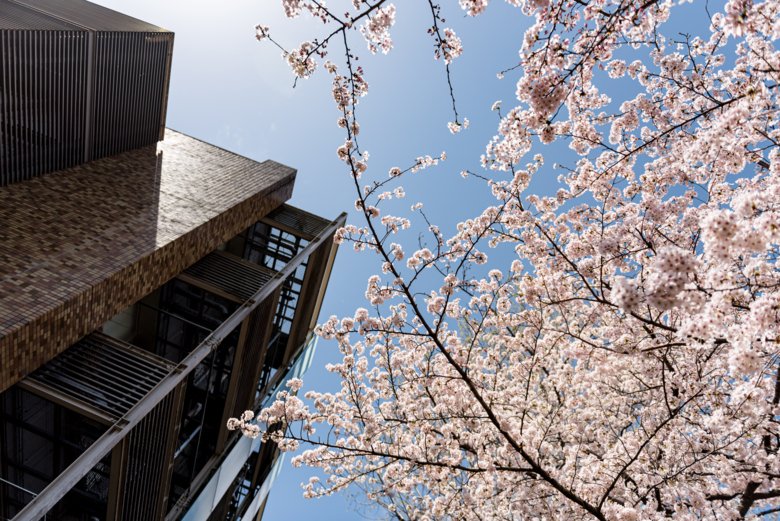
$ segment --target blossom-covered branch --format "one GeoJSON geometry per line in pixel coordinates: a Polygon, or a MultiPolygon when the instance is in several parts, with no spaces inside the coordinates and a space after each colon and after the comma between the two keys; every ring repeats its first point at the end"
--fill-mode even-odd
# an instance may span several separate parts
{"type": "MultiPolygon", "coordinates": [[[[317,332],[338,344],[343,360],[328,368],[342,377],[337,393],[306,392],[306,402],[298,397],[299,380],[254,422],[248,415],[228,425],[277,443],[285,451],[308,447],[294,462],[321,468],[330,478],[310,483],[305,493],[312,497],[358,483],[377,503],[402,519],[546,518],[551,519],[735,519],[776,514],[780,495],[780,157],[780,50],[780,1],[728,0],[724,5],[681,5],[668,0],[508,0],[534,20],[523,39],[519,62],[498,74],[517,74],[517,103],[506,112],[496,102],[499,124],[481,159],[484,170],[470,175],[483,182],[496,201],[476,216],[465,216],[449,238],[414,204],[409,215],[385,214],[386,201],[407,196],[400,182],[446,160],[446,154],[391,161],[403,165],[381,173],[370,170],[368,153],[358,147],[356,105],[368,93],[367,72],[357,65],[350,39],[363,38],[370,52],[390,52],[396,7],[387,1],[354,0],[351,11],[340,17],[312,0],[282,0],[289,17],[307,11],[325,22],[325,35],[285,55],[297,77],[309,77],[320,65],[331,75],[338,125],[347,134],[337,152],[351,178],[362,223],[340,229],[335,239],[374,254],[380,265],[365,289],[368,306],[345,318],[330,317],[317,332]],[[547,165],[544,154],[551,143],[567,145],[578,158],[571,165],[547,165]],[[560,174],[555,195],[530,194],[528,187],[534,176],[551,176],[555,167],[560,174]],[[702,22],[683,35],[669,28],[675,16],[698,17],[702,22]],[[429,231],[425,239],[406,236],[420,222],[429,231]],[[340,63],[326,55],[336,42],[341,46],[340,63]]],[[[455,121],[448,126],[455,133],[468,125],[457,113],[451,66],[464,51],[463,41],[445,24],[444,7],[429,1],[430,18],[420,24],[434,39],[434,58],[442,59],[455,121]]],[[[471,18],[487,10],[488,0],[460,0],[460,5],[471,18]]],[[[269,29],[258,25],[258,37],[268,37],[269,29]]]]}

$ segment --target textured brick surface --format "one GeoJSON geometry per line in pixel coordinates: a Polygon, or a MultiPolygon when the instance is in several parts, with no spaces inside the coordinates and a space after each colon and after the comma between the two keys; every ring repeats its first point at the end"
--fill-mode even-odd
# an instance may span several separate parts
{"type": "Polygon", "coordinates": [[[0,392],[116,314],[290,198],[296,171],[273,161],[258,163],[168,129],[164,142],[0,189],[0,392]]]}

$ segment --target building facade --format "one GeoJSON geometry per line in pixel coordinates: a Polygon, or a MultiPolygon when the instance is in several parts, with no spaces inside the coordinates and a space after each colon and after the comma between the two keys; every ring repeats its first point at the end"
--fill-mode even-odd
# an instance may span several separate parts
{"type": "Polygon", "coordinates": [[[282,462],[275,447],[225,429],[227,418],[268,404],[287,379],[303,374],[311,362],[315,342],[311,332],[319,312],[336,251],[331,237],[346,218],[324,219],[286,204],[292,193],[296,170],[272,161],[256,162],[164,127],[173,33],[81,0],[0,0],[0,423],[0,520],[259,520],[270,488],[282,462]]]}

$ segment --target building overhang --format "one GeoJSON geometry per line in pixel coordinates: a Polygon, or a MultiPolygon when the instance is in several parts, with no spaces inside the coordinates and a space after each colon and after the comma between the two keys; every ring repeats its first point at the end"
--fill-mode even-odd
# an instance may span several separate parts
{"type": "Polygon", "coordinates": [[[108,157],[7,187],[0,191],[0,391],[4,390],[107,321],[112,316],[156,288],[290,198],[296,170],[272,161],[259,163],[168,129],[163,143],[108,157]]]}

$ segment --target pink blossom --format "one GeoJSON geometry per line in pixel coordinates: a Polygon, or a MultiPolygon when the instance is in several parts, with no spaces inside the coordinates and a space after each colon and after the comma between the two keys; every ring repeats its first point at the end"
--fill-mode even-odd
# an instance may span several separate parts
{"type": "Polygon", "coordinates": [[[462,9],[466,11],[469,16],[475,16],[482,13],[486,9],[488,4],[488,0],[460,0],[460,5],[462,9]]]}
{"type": "Polygon", "coordinates": [[[448,64],[461,55],[463,51],[462,43],[460,39],[452,28],[445,28],[443,31],[444,35],[436,50],[435,57],[438,59],[443,56],[445,62],[448,64]]]}
{"type": "Polygon", "coordinates": [[[255,26],[256,34],[256,38],[259,42],[260,41],[267,39],[269,36],[269,32],[270,30],[268,26],[259,24],[255,26]]]}
{"type": "MultiPolygon", "coordinates": [[[[355,207],[364,224],[343,226],[333,238],[378,261],[365,285],[364,304],[352,316],[327,318],[315,331],[341,353],[329,367],[342,385],[332,393],[310,392],[301,400],[297,381],[255,419],[232,418],[226,427],[279,444],[281,450],[305,449],[294,462],[320,469],[328,478],[304,486],[307,497],[329,494],[357,482],[371,502],[408,519],[601,519],[605,521],[738,519],[774,509],[780,495],[778,351],[780,328],[780,130],[777,72],[780,68],[780,0],[728,0],[722,7],[660,2],[509,0],[531,18],[523,36],[495,34],[497,42],[516,42],[517,64],[503,72],[516,77],[516,100],[505,109],[494,103],[500,119],[480,158],[482,169],[466,163],[455,168],[469,183],[452,183],[445,176],[435,193],[413,193],[414,183],[398,187],[399,177],[439,166],[446,156],[392,157],[397,147],[383,147],[372,162],[407,165],[374,174],[357,142],[357,100],[369,92],[357,51],[340,41],[359,26],[372,52],[389,50],[396,7],[357,0],[346,17],[335,13],[324,21],[344,64],[325,64],[345,141],[336,151],[357,187],[355,207]],[[455,226],[437,226],[429,213],[397,214],[395,202],[408,192],[416,200],[445,200],[455,216],[462,198],[490,197],[482,210],[461,217],[455,226]],[[711,23],[679,34],[689,9],[711,23]],[[566,140],[570,154],[545,145],[566,140]]],[[[464,49],[453,28],[444,28],[444,14],[460,32],[457,6],[433,4],[433,35],[442,35],[435,53],[449,65],[464,49]]],[[[291,65],[307,77],[324,51],[310,43],[297,50],[291,65]]],[[[460,93],[441,94],[456,106],[447,129],[456,134],[469,124],[458,115],[460,93]]],[[[303,0],[283,0],[290,15],[305,10],[320,17],[323,9],[303,0]]],[[[486,11],[487,0],[460,0],[468,16],[486,11]]],[[[440,66],[438,72],[455,81],[455,68],[440,66]]],[[[414,113],[410,125],[427,114],[414,113]]]]}
{"type": "Polygon", "coordinates": [[[365,23],[361,28],[361,32],[366,40],[370,51],[375,54],[380,49],[383,54],[387,54],[392,48],[393,44],[389,32],[390,28],[394,25],[396,9],[393,4],[389,4],[376,10],[365,23]]]}
{"type": "Polygon", "coordinates": [[[469,124],[469,120],[466,118],[461,122],[447,122],[447,126],[449,130],[452,134],[456,134],[463,130],[468,128],[469,124]]]}
{"type": "Polygon", "coordinates": [[[286,54],[286,60],[296,76],[302,78],[307,78],[314,72],[316,65],[310,55],[313,47],[312,43],[308,42],[302,42],[298,48],[286,54]]]}

